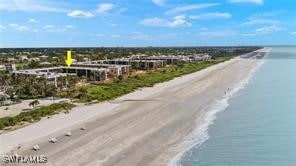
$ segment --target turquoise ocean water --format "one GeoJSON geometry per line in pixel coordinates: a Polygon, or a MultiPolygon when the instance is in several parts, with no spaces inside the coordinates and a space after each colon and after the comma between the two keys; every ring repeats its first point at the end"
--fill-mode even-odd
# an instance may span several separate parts
{"type": "Polygon", "coordinates": [[[296,47],[273,47],[269,55],[264,58],[264,62],[256,71],[250,79],[245,88],[236,93],[232,98],[227,101],[227,107],[225,110],[216,112],[215,117],[208,127],[203,135],[196,135],[196,137],[201,136],[206,136],[204,140],[192,147],[184,153],[176,165],[189,166],[296,166],[296,47]]]}

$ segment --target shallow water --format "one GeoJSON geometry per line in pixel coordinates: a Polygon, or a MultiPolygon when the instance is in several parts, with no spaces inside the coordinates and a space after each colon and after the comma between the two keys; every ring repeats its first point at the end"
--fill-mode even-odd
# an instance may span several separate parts
{"type": "Polygon", "coordinates": [[[228,106],[223,112],[218,112],[215,119],[206,132],[206,141],[201,144],[197,144],[183,155],[178,165],[189,166],[292,166],[296,165],[296,47],[274,47],[270,53],[264,60],[264,64],[260,66],[250,80],[247,86],[228,101],[228,106]]]}

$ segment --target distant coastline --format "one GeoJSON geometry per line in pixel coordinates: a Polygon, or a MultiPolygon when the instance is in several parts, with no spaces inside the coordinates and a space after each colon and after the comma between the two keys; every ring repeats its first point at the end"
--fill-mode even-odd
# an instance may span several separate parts
{"type": "MultiPolygon", "coordinates": [[[[224,96],[213,103],[209,106],[208,105],[207,111],[204,116],[205,120],[202,123],[204,124],[198,124],[194,130],[190,134],[185,137],[183,141],[179,146],[179,151],[176,156],[175,155],[169,163],[169,166],[180,166],[182,158],[193,148],[198,148],[206,141],[210,138],[208,131],[209,127],[213,124],[216,118],[216,114],[220,112],[225,110],[229,105],[228,100],[229,100],[236,95],[235,94],[246,87],[250,80],[258,69],[263,65],[264,61],[265,60],[260,60],[256,66],[252,69],[248,75],[244,78],[228,92],[226,96],[224,96]]],[[[265,52],[264,58],[266,56],[270,53],[271,49],[270,47],[265,47],[257,52],[261,52],[265,52]]]]}

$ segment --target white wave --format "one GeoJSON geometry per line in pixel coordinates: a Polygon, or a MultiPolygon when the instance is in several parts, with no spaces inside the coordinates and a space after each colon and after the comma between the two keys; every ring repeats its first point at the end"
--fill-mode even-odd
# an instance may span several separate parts
{"type": "Polygon", "coordinates": [[[213,124],[216,118],[216,114],[224,110],[228,107],[229,103],[228,102],[230,98],[234,97],[235,94],[239,91],[245,88],[254,74],[257,69],[264,64],[265,60],[261,60],[257,67],[252,70],[249,74],[245,80],[244,80],[234,88],[224,97],[220,100],[215,101],[211,106],[208,110],[211,110],[206,113],[202,124],[197,127],[194,131],[184,138],[183,142],[180,144],[180,148],[178,147],[179,152],[173,159],[172,158],[168,164],[170,166],[181,166],[181,159],[185,153],[189,151],[193,148],[198,148],[206,141],[210,138],[208,131],[209,127],[213,124]]]}

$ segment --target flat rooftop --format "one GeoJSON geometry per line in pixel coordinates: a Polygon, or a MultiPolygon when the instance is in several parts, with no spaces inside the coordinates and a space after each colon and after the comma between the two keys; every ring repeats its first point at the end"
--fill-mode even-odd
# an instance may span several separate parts
{"type": "Polygon", "coordinates": [[[105,71],[107,70],[103,68],[99,68],[83,67],[77,67],[73,66],[69,67],[58,66],[58,67],[41,68],[34,69],[30,69],[22,70],[14,71],[14,73],[37,73],[41,72],[40,73],[49,71],[49,72],[53,70],[57,70],[70,69],[85,70],[98,71],[105,71]]]}
{"type": "Polygon", "coordinates": [[[121,67],[129,67],[132,65],[125,65],[109,64],[102,64],[101,61],[91,61],[89,62],[83,62],[73,63],[73,65],[84,65],[98,67],[113,67],[117,68],[118,66],[118,68],[121,67]],[[100,63],[97,63],[98,62],[100,63]]]}
{"type": "Polygon", "coordinates": [[[79,70],[85,70],[101,72],[106,72],[106,69],[102,68],[98,68],[84,67],[69,67],[57,66],[59,67],[42,68],[33,69],[23,70],[14,71],[13,73],[18,74],[32,75],[41,76],[46,76],[48,78],[53,78],[57,77],[66,76],[70,74],[71,76],[71,73],[67,73],[57,72],[57,71],[66,69],[79,70]]]}

